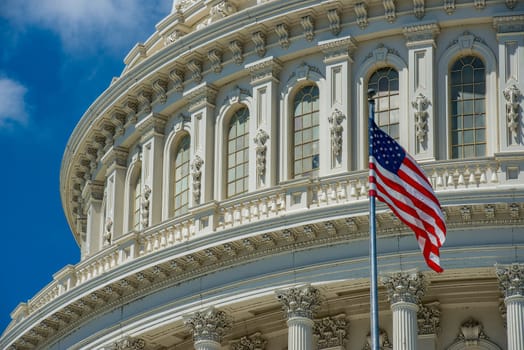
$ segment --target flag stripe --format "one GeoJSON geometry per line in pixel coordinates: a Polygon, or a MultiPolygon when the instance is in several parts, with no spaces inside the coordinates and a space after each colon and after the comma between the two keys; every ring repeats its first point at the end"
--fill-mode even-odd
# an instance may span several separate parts
{"type": "Polygon", "coordinates": [[[381,201],[387,204],[396,216],[403,222],[412,229],[428,266],[437,272],[442,272],[439,249],[446,240],[446,229],[444,217],[438,200],[435,195],[429,180],[413,158],[393,139],[383,131],[378,128],[372,119],[370,119],[370,144],[372,148],[369,159],[370,177],[369,195],[377,197],[381,201]]]}

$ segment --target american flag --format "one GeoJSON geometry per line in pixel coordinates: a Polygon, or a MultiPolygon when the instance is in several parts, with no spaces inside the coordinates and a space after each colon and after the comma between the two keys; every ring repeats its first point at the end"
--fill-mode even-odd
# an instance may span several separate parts
{"type": "Polygon", "coordinates": [[[388,205],[398,218],[414,231],[420,248],[428,266],[436,272],[442,272],[439,250],[446,238],[446,226],[440,204],[434,193],[432,187],[424,173],[413,158],[392,138],[378,127],[372,119],[370,119],[370,141],[372,145],[372,151],[370,155],[369,164],[370,173],[369,178],[370,186],[369,195],[374,196],[388,205]]]}

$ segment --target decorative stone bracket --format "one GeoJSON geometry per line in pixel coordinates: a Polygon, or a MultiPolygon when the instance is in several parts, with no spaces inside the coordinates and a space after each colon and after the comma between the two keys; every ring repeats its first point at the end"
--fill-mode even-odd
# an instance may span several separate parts
{"type": "Polygon", "coordinates": [[[505,88],[503,92],[506,102],[506,107],[507,125],[510,131],[514,137],[518,137],[519,117],[519,109],[520,105],[519,102],[521,97],[521,93],[516,85],[512,85],[505,88]]]}

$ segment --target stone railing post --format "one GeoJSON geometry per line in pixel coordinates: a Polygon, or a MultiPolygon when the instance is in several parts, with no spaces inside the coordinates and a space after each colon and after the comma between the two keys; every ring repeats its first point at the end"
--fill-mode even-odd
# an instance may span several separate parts
{"type": "Polygon", "coordinates": [[[312,332],[314,324],[313,317],[314,312],[320,305],[321,298],[319,290],[311,286],[308,285],[299,287],[276,291],[277,297],[282,304],[287,317],[288,333],[288,350],[313,350],[312,337],[312,332]]]}
{"type": "Polygon", "coordinates": [[[504,292],[506,309],[507,333],[508,345],[507,350],[513,350],[524,349],[524,264],[514,264],[503,266],[501,265],[497,266],[496,273],[499,280],[501,290],[504,292]]]}
{"type": "Polygon", "coordinates": [[[426,287],[424,276],[420,273],[411,273],[411,274],[399,272],[387,277],[383,277],[382,282],[386,286],[393,314],[393,350],[416,350],[418,334],[417,327],[417,313],[419,309],[418,305],[423,294],[424,294],[426,287]]]}

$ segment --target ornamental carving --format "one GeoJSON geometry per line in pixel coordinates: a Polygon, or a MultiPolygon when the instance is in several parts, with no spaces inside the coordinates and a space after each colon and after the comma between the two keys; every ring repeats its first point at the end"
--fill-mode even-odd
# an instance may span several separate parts
{"type": "Polygon", "coordinates": [[[216,49],[211,49],[208,53],[208,59],[211,63],[211,68],[215,73],[219,74],[222,70],[222,53],[220,50],[216,49]]]}
{"type": "Polygon", "coordinates": [[[404,302],[416,304],[420,304],[420,299],[425,293],[427,285],[424,275],[421,273],[413,273],[409,274],[401,272],[397,272],[390,276],[383,277],[382,282],[387,289],[388,297],[392,305],[399,302],[404,302]]]}
{"type": "Polygon", "coordinates": [[[332,34],[336,36],[340,33],[341,29],[341,23],[340,14],[339,10],[335,8],[336,9],[331,9],[327,11],[327,16],[329,21],[330,27],[332,34]]]}
{"type": "Polygon", "coordinates": [[[503,92],[506,102],[506,109],[507,125],[512,135],[516,138],[518,135],[518,128],[520,123],[519,116],[519,109],[520,105],[519,102],[521,95],[520,91],[516,85],[512,85],[505,88],[503,92]]]}
{"type": "Polygon", "coordinates": [[[383,0],[383,4],[385,12],[385,16],[388,22],[391,23],[395,22],[396,18],[396,5],[394,0],[383,0]]]}
{"type": "Polygon", "coordinates": [[[356,16],[357,23],[361,29],[365,29],[367,27],[368,23],[368,11],[367,6],[365,2],[360,2],[356,4],[355,4],[354,8],[356,16]]]}
{"type": "Polygon", "coordinates": [[[471,318],[463,323],[460,328],[460,332],[456,340],[465,341],[466,345],[473,346],[478,345],[478,341],[481,339],[489,339],[483,331],[483,327],[481,323],[471,318]]]}
{"type": "Polygon", "coordinates": [[[201,169],[204,163],[203,159],[200,156],[196,155],[191,165],[191,171],[193,191],[193,199],[196,205],[200,203],[201,191],[201,181],[202,169],[201,169]]]}
{"type": "Polygon", "coordinates": [[[229,0],[223,0],[210,8],[209,17],[202,22],[197,26],[197,30],[202,29],[212,23],[220,20],[237,12],[236,8],[229,0]]]}
{"type": "Polygon", "coordinates": [[[201,82],[203,78],[202,73],[202,62],[196,59],[193,59],[188,62],[187,63],[187,68],[191,71],[192,77],[192,78],[196,83],[200,83],[201,82]]]}
{"type": "Polygon", "coordinates": [[[434,334],[438,334],[440,330],[440,313],[439,302],[431,302],[433,303],[423,304],[419,305],[419,310],[417,314],[418,332],[419,335],[434,334]]]}
{"type": "Polygon", "coordinates": [[[231,327],[232,321],[228,315],[222,311],[218,311],[212,307],[203,311],[195,312],[194,314],[184,317],[184,325],[189,328],[193,334],[194,341],[209,340],[221,343],[222,338],[231,327]]]}
{"type": "Polygon", "coordinates": [[[166,96],[168,84],[166,79],[162,78],[158,78],[160,79],[157,79],[153,82],[152,87],[156,94],[158,100],[160,104],[165,104],[167,100],[167,94],[166,96]]]}
{"type": "Polygon", "coordinates": [[[425,5],[424,0],[413,0],[413,11],[416,18],[420,20],[421,19],[424,17],[425,13],[425,5]]]}
{"type": "Polygon", "coordinates": [[[104,245],[108,245],[111,243],[112,235],[113,220],[109,217],[107,217],[105,223],[104,228],[105,226],[105,230],[103,238],[104,238],[104,245]]]}
{"type": "Polygon", "coordinates": [[[300,21],[302,28],[303,28],[305,37],[307,41],[311,41],[313,40],[315,35],[314,32],[314,23],[313,16],[309,15],[301,17],[300,21]]]}
{"type": "Polygon", "coordinates": [[[345,319],[345,314],[332,317],[326,317],[316,321],[313,330],[313,334],[318,338],[317,343],[317,348],[320,350],[335,347],[343,347],[347,339],[349,322],[345,319]]]}
{"type": "Polygon", "coordinates": [[[343,136],[342,138],[343,129],[342,122],[345,118],[345,116],[339,109],[335,108],[332,113],[328,118],[328,122],[330,123],[330,131],[331,139],[332,153],[334,157],[340,157],[342,150],[343,136]]]}
{"type": "Polygon", "coordinates": [[[138,338],[135,339],[130,337],[127,337],[114,343],[110,346],[105,348],[107,350],[140,350],[144,349],[146,344],[145,340],[138,338]]]}
{"type": "Polygon", "coordinates": [[[138,92],[137,98],[139,102],[140,106],[140,113],[145,113],[147,114],[151,112],[151,108],[152,96],[151,90],[148,88],[144,88],[138,92]]]}
{"type": "Polygon", "coordinates": [[[229,44],[229,48],[233,55],[233,61],[237,64],[242,64],[244,59],[243,54],[243,49],[242,44],[240,40],[234,39],[236,40],[232,40],[229,44]]]}
{"type": "Polygon", "coordinates": [[[277,35],[279,38],[279,43],[281,47],[287,49],[290,45],[289,35],[289,31],[288,26],[284,23],[280,23],[275,27],[275,31],[277,35]]]}
{"type": "Polygon", "coordinates": [[[180,69],[176,68],[172,70],[171,70],[169,74],[170,79],[173,81],[173,89],[177,92],[182,92],[183,90],[184,72],[180,69]]]}
{"type": "Polygon", "coordinates": [[[449,15],[450,15],[454,12],[456,8],[455,4],[455,0],[444,0],[444,5],[443,5],[445,12],[449,15]]]}
{"type": "Polygon", "coordinates": [[[319,290],[309,285],[283,290],[276,290],[277,297],[282,304],[284,312],[285,312],[288,319],[296,317],[303,317],[312,319],[315,311],[320,307],[321,297],[319,290]]]}
{"type": "Polygon", "coordinates": [[[519,264],[515,263],[510,265],[496,265],[496,274],[499,280],[499,287],[503,292],[506,298],[517,295],[524,296],[524,264],[519,264]]]}
{"type": "Polygon", "coordinates": [[[252,40],[255,46],[255,50],[257,53],[259,57],[263,57],[265,55],[266,51],[266,38],[264,33],[260,31],[259,31],[252,33],[252,40]]]}
{"type": "MultiPolygon", "coordinates": [[[[386,330],[380,329],[379,332],[379,346],[380,350],[391,350],[393,347],[389,340],[386,330]]],[[[364,345],[363,350],[371,350],[372,348],[372,340],[371,333],[368,333],[365,346],[364,345]]]]}
{"type": "Polygon", "coordinates": [[[411,104],[414,110],[415,117],[416,135],[418,142],[422,143],[425,142],[428,130],[427,122],[428,116],[427,108],[429,107],[430,101],[423,94],[419,93],[415,99],[411,104]]]}
{"type": "Polygon", "coordinates": [[[149,216],[150,200],[149,200],[151,193],[151,189],[148,185],[144,185],[144,193],[142,194],[141,207],[142,225],[143,229],[149,226],[149,216]]]}
{"type": "Polygon", "coordinates": [[[244,336],[237,340],[232,343],[231,346],[232,350],[264,350],[266,346],[267,341],[260,332],[257,332],[248,336],[244,336]]]}
{"type": "Polygon", "coordinates": [[[267,147],[266,143],[269,138],[269,135],[263,129],[259,129],[254,139],[255,144],[256,158],[256,164],[257,172],[258,176],[263,177],[265,173],[266,167],[266,155],[267,147]]]}

